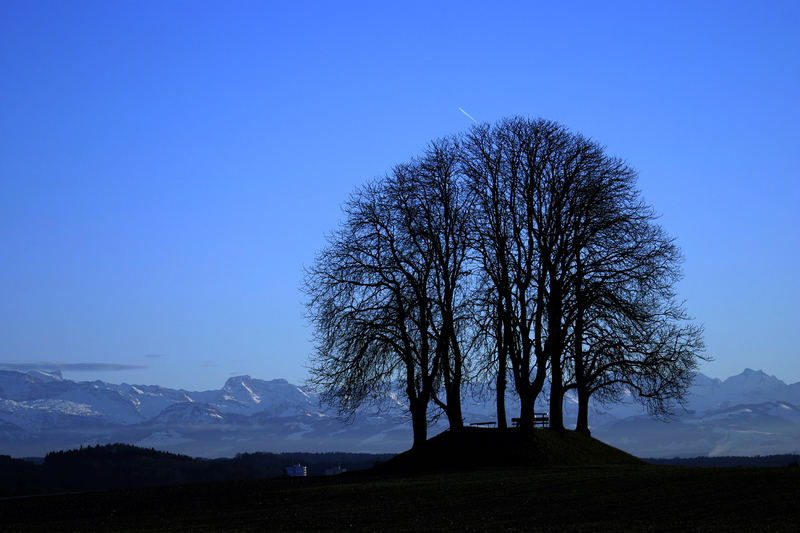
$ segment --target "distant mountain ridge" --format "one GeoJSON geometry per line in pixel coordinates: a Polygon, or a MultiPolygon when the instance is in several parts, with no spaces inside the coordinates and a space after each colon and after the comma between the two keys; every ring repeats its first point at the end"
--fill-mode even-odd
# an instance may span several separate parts
{"type": "MultiPolygon", "coordinates": [[[[0,371],[0,454],[35,456],[54,450],[115,442],[121,442],[203,457],[232,456],[240,452],[302,450],[313,452],[338,451],[381,453],[401,452],[411,445],[411,429],[401,401],[392,395],[380,399],[380,409],[367,407],[349,424],[338,419],[334,410],[320,404],[320,394],[282,379],[263,380],[244,375],[228,378],[220,390],[192,391],[149,385],[112,384],[101,381],[77,382],[65,379],[59,372],[32,372],[0,371]]],[[[593,436],[640,457],[728,455],[762,455],[798,452],[800,443],[800,383],[788,384],[759,370],[748,369],[723,381],[697,373],[684,409],[669,423],[650,418],[637,403],[629,402],[607,406],[591,404],[590,420],[593,436]]],[[[465,388],[463,408],[466,424],[495,420],[493,398],[477,385],[465,388]]],[[[573,422],[578,408],[574,397],[565,396],[565,423],[573,422]]],[[[516,416],[519,405],[511,394],[507,399],[507,417],[516,416]]],[[[441,419],[430,427],[430,436],[446,429],[446,422],[441,419]]],[[[545,394],[537,409],[547,409],[545,394]]]]}
{"type": "Polygon", "coordinates": [[[747,368],[740,374],[721,380],[697,374],[687,398],[685,409],[679,410],[671,422],[663,423],[641,414],[622,418],[596,428],[595,436],[640,457],[745,456],[799,453],[800,444],[800,383],[787,384],[781,380],[760,370],[747,368]]]}
{"type": "Polygon", "coordinates": [[[741,373],[723,380],[708,377],[702,374],[696,374],[692,390],[693,400],[697,408],[704,399],[703,406],[709,408],[724,407],[730,404],[753,403],[775,400],[783,400],[795,403],[800,403],[800,382],[792,384],[787,384],[781,380],[760,370],[746,369],[741,373]]]}

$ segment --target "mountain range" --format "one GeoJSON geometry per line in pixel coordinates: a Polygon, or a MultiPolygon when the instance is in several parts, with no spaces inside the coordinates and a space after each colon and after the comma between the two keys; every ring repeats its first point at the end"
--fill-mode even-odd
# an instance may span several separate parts
{"type": "MultiPolygon", "coordinates": [[[[100,381],[70,381],[57,372],[32,371],[28,372],[0,371],[0,453],[15,456],[42,456],[49,451],[116,442],[126,443],[201,457],[229,457],[242,452],[269,451],[336,451],[386,453],[403,451],[411,445],[411,428],[400,397],[389,394],[363,409],[351,420],[343,421],[334,410],[320,403],[320,395],[304,386],[295,385],[281,379],[262,380],[244,376],[230,377],[220,390],[190,391],[150,385],[113,384],[100,381]]],[[[667,422],[652,418],[637,404],[630,401],[612,405],[591,404],[590,421],[593,436],[640,457],[678,457],[796,453],[800,448],[800,383],[788,384],[761,371],[748,369],[723,381],[697,373],[685,405],[667,422]]],[[[494,401],[487,388],[473,385],[465,389],[463,410],[466,424],[495,420],[494,401]]],[[[565,421],[574,420],[578,408],[574,396],[567,395],[565,402],[565,421]]],[[[442,416],[431,424],[429,432],[432,436],[448,427],[442,416]]],[[[516,416],[519,404],[511,394],[507,399],[507,417],[516,416]]],[[[536,410],[547,410],[543,403],[536,410]]]]}

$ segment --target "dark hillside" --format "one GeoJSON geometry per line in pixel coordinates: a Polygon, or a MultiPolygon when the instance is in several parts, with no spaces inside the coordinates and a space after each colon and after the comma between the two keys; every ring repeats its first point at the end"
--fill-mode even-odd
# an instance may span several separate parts
{"type": "Polygon", "coordinates": [[[40,480],[38,474],[39,469],[34,463],[25,460],[12,458],[6,455],[0,455],[0,497],[21,494],[25,494],[42,492],[40,480]]]}
{"type": "Polygon", "coordinates": [[[409,450],[376,467],[381,472],[417,470],[456,469],[467,469],[478,467],[532,466],[577,466],[581,465],[644,464],[638,458],[595,439],[573,431],[556,432],[543,429],[536,429],[526,435],[515,429],[468,428],[455,432],[446,431],[428,440],[420,450],[409,450]]]}
{"type": "Polygon", "coordinates": [[[450,472],[273,479],[44,496],[6,500],[0,499],[1,530],[6,531],[336,531],[716,531],[796,531],[800,518],[800,470],[793,468],[701,468],[642,465],[523,467],[489,468],[450,472]]]}

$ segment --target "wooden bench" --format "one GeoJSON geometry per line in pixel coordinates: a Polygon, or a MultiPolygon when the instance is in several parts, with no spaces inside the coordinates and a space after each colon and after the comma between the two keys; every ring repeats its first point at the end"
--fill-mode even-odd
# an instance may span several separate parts
{"type": "Polygon", "coordinates": [[[489,421],[487,422],[476,422],[470,423],[470,426],[477,427],[492,427],[496,426],[496,422],[494,421],[489,421]]]}
{"type": "MultiPolygon", "coordinates": [[[[544,413],[534,413],[533,423],[535,428],[537,426],[545,427],[549,427],[549,416],[544,413]]],[[[519,427],[520,423],[520,418],[512,418],[512,425],[515,427],[519,427]]]]}

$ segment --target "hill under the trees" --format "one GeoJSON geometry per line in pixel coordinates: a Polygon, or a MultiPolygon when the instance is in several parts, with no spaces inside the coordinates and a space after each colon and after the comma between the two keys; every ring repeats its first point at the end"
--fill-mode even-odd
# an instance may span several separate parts
{"type": "Polygon", "coordinates": [[[468,469],[484,467],[535,466],[641,465],[643,461],[625,452],[584,434],[568,430],[560,432],[543,429],[537,429],[524,433],[518,429],[478,428],[466,427],[457,431],[446,431],[428,440],[418,449],[408,450],[377,466],[372,470],[378,472],[400,472],[445,469],[468,469]]]}

